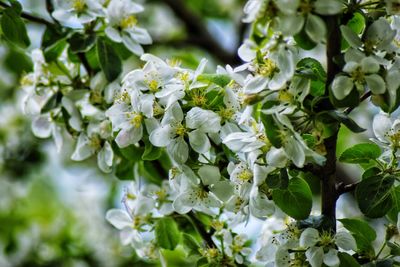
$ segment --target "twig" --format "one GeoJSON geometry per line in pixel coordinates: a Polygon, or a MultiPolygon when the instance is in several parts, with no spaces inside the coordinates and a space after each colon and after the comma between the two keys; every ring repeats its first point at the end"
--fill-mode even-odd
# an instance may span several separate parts
{"type": "Polygon", "coordinates": [[[337,197],[337,198],[341,195],[345,193],[351,192],[355,190],[359,183],[359,182],[348,184],[344,184],[343,182],[338,184],[336,189],[337,197]]]}
{"type": "Polygon", "coordinates": [[[195,230],[202,236],[203,240],[207,243],[208,247],[215,247],[215,245],[211,237],[212,237],[212,233],[211,232],[209,233],[205,230],[202,222],[198,219],[193,211],[187,214],[190,219],[191,219],[193,225],[196,229],[195,230]]]}
{"type": "MultiPolygon", "coordinates": [[[[370,92],[372,91],[367,91],[367,92],[363,94],[360,98],[360,102],[364,101],[365,100],[370,97],[372,93],[370,92]]],[[[352,112],[355,108],[356,107],[349,107],[344,110],[344,114],[348,114],[352,112]]]]}

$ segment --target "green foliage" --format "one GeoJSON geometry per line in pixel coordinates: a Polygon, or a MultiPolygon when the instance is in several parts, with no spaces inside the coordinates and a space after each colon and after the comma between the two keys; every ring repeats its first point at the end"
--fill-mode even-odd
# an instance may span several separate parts
{"type": "Polygon", "coordinates": [[[339,159],[342,162],[354,164],[367,163],[371,160],[374,160],[378,158],[381,154],[381,150],[379,146],[373,143],[361,143],[363,144],[358,144],[345,150],[341,155],[339,159]]]}
{"type": "Polygon", "coordinates": [[[392,207],[392,199],[390,193],[390,191],[395,181],[395,177],[388,175],[385,176],[379,175],[377,176],[371,176],[364,179],[358,184],[355,192],[357,201],[361,211],[367,216],[373,218],[378,218],[384,216],[392,207]]]}
{"type": "Polygon", "coordinates": [[[272,196],[274,201],[278,207],[282,209],[285,213],[294,218],[299,220],[307,218],[310,213],[312,206],[312,193],[307,183],[303,179],[299,178],[292,178],[289,182],[288,188],[284,189],[277,189],[273,190],[272,196]]]}
{"type": "Polygon", "coordinates": [[[22,8],[18,2],[14,2],[12,6],[4,9],[0,21],[2,32],[5,38],[12,43],[22,48],[27,48],[30,44],[30,42],[24,21],[21,19],[20,15],[22,8]]]}
{"type": "Polygon", "coordinates": [[[122,64],[121,60],[108,39],[103,37],[99,37],[96,44],[97,50],[97,54],[98,60],[100,64],[100,67],[104,73],[108,81],[112,82],[118,77],[122,70],[122,64]]]}
{"type": "MultiPolygon", "coordinates": [[[[361,13],[357,12],[356,12],[346,25],[355,33],[357,34],[361,34],[363,31],[365,27],[365,19],[363,15],[361,13]]],[[[347,41],[343,38],[342,37],[341,44],[341,49],[344,50],[349,48],[350,47],[347,41]]]]}
{"type": "Polygon", "coordinates": [[[356,241],[358,250],[365,252],[373,252],[373,249],[371,243],[375,240],[377,236],[375,230],[366,222],[358,219],[354,219],[347,218],[343,219],[339,219],[339,220],[343,225],[346,229],[350,231],[356,241]]]}
{"type": "Polygon", "coordinates": [[[175,220],[169,217],[163,217],[165,218],[160,218],[155,225],[155,231],[156,241],[160,247],[166,249],[170,250],[174,250],[179,243],[180,241],[181,235],[179,231],[178,226],[175,221],[175,220]]]}

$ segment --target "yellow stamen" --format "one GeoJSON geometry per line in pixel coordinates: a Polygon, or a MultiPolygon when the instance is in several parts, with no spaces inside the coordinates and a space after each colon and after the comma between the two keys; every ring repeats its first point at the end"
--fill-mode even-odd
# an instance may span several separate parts
{"type": "Polygon", "coordinates": [[[124,18],[120,21],[120,27],[123,29],[128,29],[133,27],[137,25],[137,18],[133,15],[129,15],[131,16],[128,16],[124,18]]]}

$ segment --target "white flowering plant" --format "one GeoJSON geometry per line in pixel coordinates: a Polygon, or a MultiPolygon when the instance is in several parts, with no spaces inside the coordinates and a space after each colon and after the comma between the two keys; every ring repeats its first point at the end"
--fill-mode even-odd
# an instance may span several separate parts
{"type": "MultiPolygon", "coordinates": [[[[146,45],[152,45],[152,39],[137,15],[145,10],[145,5],[130,0],[72,0],[48,2],[51,20],[39,19],[25,12],[17,1],[1,2],[1,21],[2,35],[6,41],[27,51],[30,43],[24,22],[33,20],[46,26],[40,48],[30,51],[34,69],[22,77],[21,86],[25,92],[24,111],[32,117],[32,132],[40,138],[52,137],[59,151],[66,145],[64,141],[67,135],[77,141],[70,159],[81,162],[95,156],[99,169],[111,177],[132,181],[122,199],[122,207],[109,210],[104,216],[120,233],[122,243],[130,246],[143,260],[173,267],[166,255],[172,251],[184,253],[189,263],[204,266],[400,266],[399,220],[400,204],[399,177],[400,121],[394,116],[400,104],[400,0],[249,0],[244,7],[243,21],[248,32],[237,51],[240,60],[227,60],[217,43],[203,40],[203,48],[217,52],[217,60],[229,64],[212,70],[207,59],[199,60],[193,69],[176,59],[153,55],[146,45]],[[366,131],[351,116],[353,111],[368,99],[379,112],[370,123],[374,135],[369,141],[350,145],[339,132],[346,128],[354,137],[366,131]],[[353,204],[363,215],[336,216],[342,207],[335,205],[340,196],[346,193],[355,197],[353,204]],[[338,162],[360,166],[362,173],[349,182],[341,180],[338,162]],[[255,220],[266,223],[272,220],[278,229],[265,228],[259,236],[251,236],[247,231],[255,220]],[[385,223],[386,235],[381,239],[369,222],[381,218],[385,223]],[[345,142],[346,148],[341,155],[337,154],[337,142],[345,142]],[[127,63],[131,56],[142,62],[136,68],[127,63]]],[[[183,2],[166,0],[167,4],[187,23],[187,28],[204,38],[213,37],[206,27],[205,32],[182,11],[183,2]]]]}

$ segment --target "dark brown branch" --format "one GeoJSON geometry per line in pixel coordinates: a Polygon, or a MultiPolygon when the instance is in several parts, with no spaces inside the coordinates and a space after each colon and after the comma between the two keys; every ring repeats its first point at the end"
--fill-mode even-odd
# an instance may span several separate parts
{"type": "MultiPolygon", "coordinates": [[[[328,222],[329,228],[324,230],[335,232],[336,230],[336,202],[337,198],[336,187],[336,147],[338,135],[338,132],[340,125],[338,125],[338,131],[330,137],[324,140],[324,144],[327,152],[326,157],[326,162],[320,171],[321,183],[321,208],[322,214],[328,222]]],[[[326,19],[328,32],[326,53],[327,59],[327,71],[326,92],[328,95],[330,85],[337,73],[341,72],[341,68],[335,63],[334,59],[341,54],[341,37],[339,27],[338,16],[328,16],[324,18],[326,19]]]]}
{"type": "MultiPolygon", "coordinates": [[[[364,101],[365,100],[371,96],[372,95],[371,91],[367,91],[367,92],[363,94],[360,98],[360,102],[364,101]]],[[[344,112],[346,114],[348,114],[352,112],[355,108],[356,107],[349,107],[345,109],[344,112]]]]}
{"type": "Polygon", "coordinates": [[[336,189],[337,197],[345,193],[352,192],[355,190],[359,183],[360,182],[356,182],[356,183],[347,184],[341,183],[338,184],[336,189]]]}
{"type": "MultiPolygon", "coordinates": [[[[39,17],[36,16],[26,12],[22,12],[21,15],[21,17],[35,23],[42,24],[48,26],[52,26],[55,25],[51,22],[43,18],[39,17]]],[[[0,6],[6,8],[10,7],[9,5],[1,1],[0,2],[0,6]]]]}
{"type": "Polygon", "coordinates": [[[230,53],[223,48],[212,35],[208,30],[201,17],[196,14],[187,8],[183,0],[164,0],[163,2],[170,7],[177,17],[184,23],[187,30],[189,36],[189,40],[196,41],[192,43],[202,48],[214,56],[219,60],[224,63],[234,65],[240,64],[241,61],[236,53],[230,53]]]}

